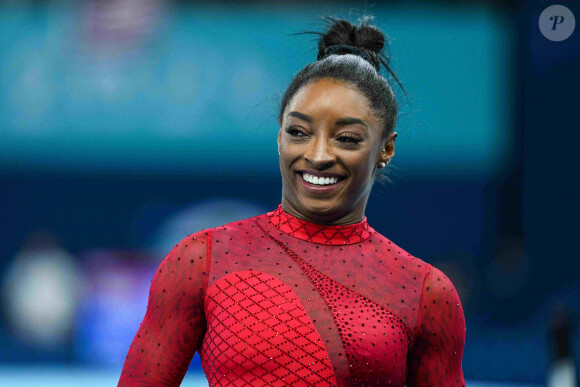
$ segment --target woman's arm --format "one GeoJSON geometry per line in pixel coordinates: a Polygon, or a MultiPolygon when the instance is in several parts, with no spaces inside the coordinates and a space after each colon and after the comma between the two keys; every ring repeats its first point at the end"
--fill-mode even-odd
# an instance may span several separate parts
{"type": "Polygon", "coordinates": [[[424,281],[419,309],[417,340],[410,352],[408,360],[408,387],[438,386],[452,387],[465,386],[462,368],[462,360],[465,338],[465,324],[463,310],[457,293],[451,281],[439,270],[429,265],[428,270],[424,281]]]}
{"type": "Polygon", "coordinates": [[[152,280],[146,314],[129,349],[118,386],[179,386],[198,347],[204,331],[205,321],[203,309],[203,299],[207,282],[207,266],[209,262],[211,231],[205,231],[188,236],[172,249],[159,266],[152,280]]]}

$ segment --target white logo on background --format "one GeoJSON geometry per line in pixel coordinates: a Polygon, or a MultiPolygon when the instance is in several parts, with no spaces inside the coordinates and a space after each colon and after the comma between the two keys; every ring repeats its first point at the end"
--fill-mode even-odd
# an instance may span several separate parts
{"type": "Polygon", "coordinates": [[[575,19],[573,14],[567,7],[560,5],[551,5],[542,12],[539,18],[539,28],[544,37],[552,41],[562,41],[568,38],[573,32],[575,28],[575,19]]]}

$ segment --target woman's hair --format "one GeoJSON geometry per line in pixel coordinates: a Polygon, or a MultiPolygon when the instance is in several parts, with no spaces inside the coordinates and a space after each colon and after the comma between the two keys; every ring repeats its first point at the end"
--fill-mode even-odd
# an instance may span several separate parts
{"type": "Polygon", "coordinates": [[[304,86],[323,78],[327,78],[348,83],[354,86],[367,97],[371,104],[372,111],[383,121],[383,138],[393,132],[396,123],[398,107],[394,94],[387,80],[380,73],[381,64],[385,67],[387,71],[397,82],[401,88],[405,92],[402,86],[389,66],[389,58],[383,52],[387,38],[381,30],[371,24],[372,18],[367,16],[362,18],[360,25],[357,26],[345,20],[327,17],[328,28],[325,33],[315,32],[305,32],[319,35],[317,61],[309,64],[302,69],[292,81],[283,96],[278,119],[281,124],[284,110],[295,94],[304,86]]]}

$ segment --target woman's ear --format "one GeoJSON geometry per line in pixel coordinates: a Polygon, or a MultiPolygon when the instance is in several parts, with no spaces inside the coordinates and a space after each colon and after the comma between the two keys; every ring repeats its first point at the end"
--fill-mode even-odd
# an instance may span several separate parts
{"type": "Polygon", "coordinates": [[[378,163],[389,163],[394,156],[395,152],[395,141],[398,134],[394,132],[388,136],[385,142],[383,147],[379,153],[378,163]]]}
{"type": "Polygon", "coordinates": [[[395,141],[398,135],[395,131],[389,137],[386,143],[384,148],[387,153],[389,158],[393,157],[395,153],[395,141]]]}

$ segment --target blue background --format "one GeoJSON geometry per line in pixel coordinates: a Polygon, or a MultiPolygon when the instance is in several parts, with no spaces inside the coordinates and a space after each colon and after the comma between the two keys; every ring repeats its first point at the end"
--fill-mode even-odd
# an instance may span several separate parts
{"type": "MultiPolygon", "coordinates": [[[[375,185],[366,213],[372,226],[411,253],[441,268],[454,281],[462,300],[467,320],[467,339],[463,363],[467,380],[544,384],[553,359],[553,316],[565,309],[574,332],[578,325],[580,265],[575,247],[579,221],[577,169],[580,39],[578,28],[565,42],[552,42],[540,35],[538,17],[549,1],[508,2],[501,6],[483,2],[378,2],[364,6],[346,2],[315,5],[250,2],[222,3],[148,1],[133,9],[115,2],[107,8],[88,1],[72,5],[60,2],[0,6],[0,278],[3,288],[0,330],[0,382],[14,383],[21,369],[36,370],[40,378],[64,381],[69,369],[81,369],[116,383],[127,349],[145,311],[147,286],[157,264],[176,241],[198,229],[271,210],[280,202],[281,188],[276,150],[277,118],[280,97],[293,75],[316,57],[314,37],[292,33],[322,28],[318,17],[326,14],[355,20],[366,11],[376,16],[376,24],[390,36],[393,68],[409,95],[394,86],[400,102],[396,156],[388,172],[392,183],[375,185]],[[39,339],[17,327],[11,293],[28,273],[35,278],[36,269],[24,270],[32,245],[37,246],[39,234],[47,258],[57,250],[70,258],[62,267],[72,272],[66,281],[73,296],[62,336],[39,339]],[[48,378],[44,367],[64,372],[48,378]],[[224,206],[236,209],[222,215],[224,206]]],[[[186,379],[193,382],[200,371],[196,358],[186,379]]],[[[578,2],[559,2],[580,16],[578,2]]],[[[569,344],[577,357],[580,341],[574,335],[569,344]]],[[[32,299],[44,290],[28,287],[32,299]]]]}

